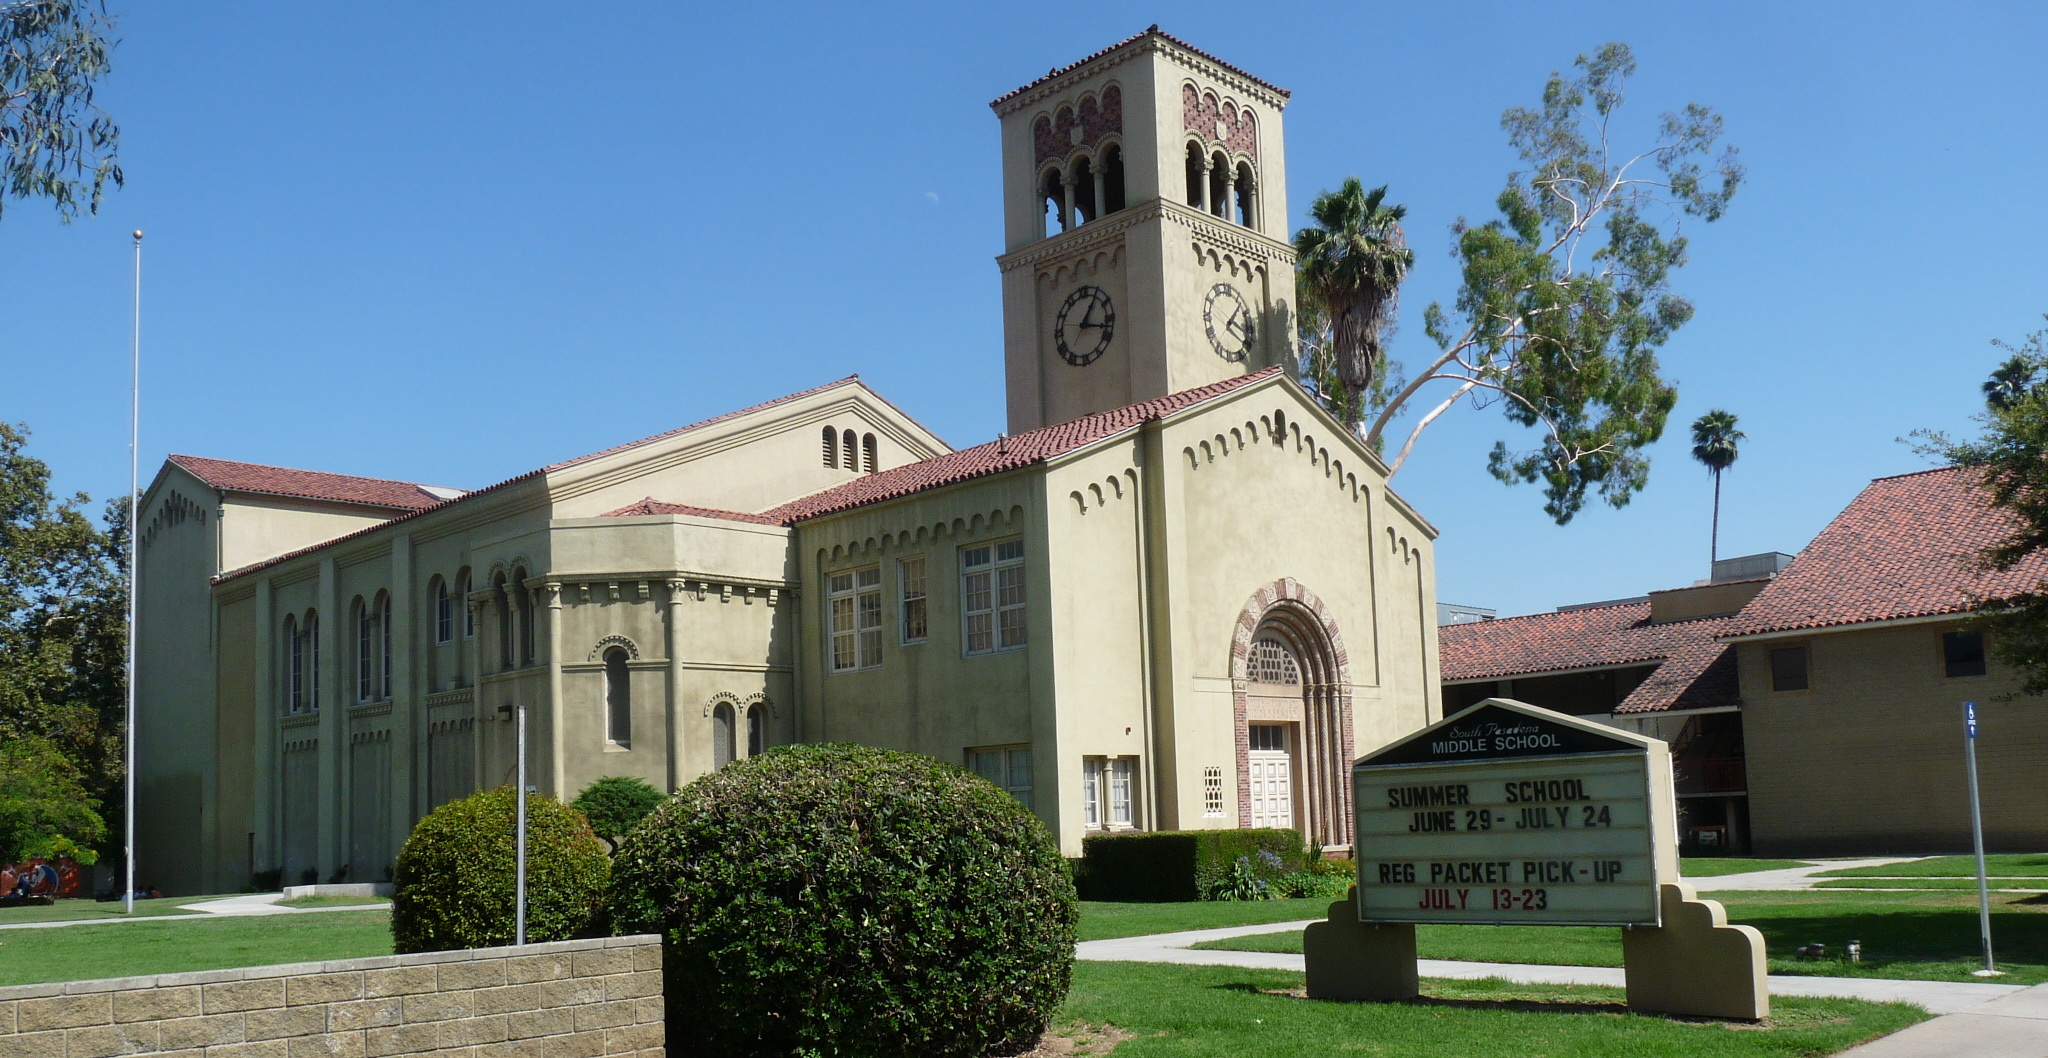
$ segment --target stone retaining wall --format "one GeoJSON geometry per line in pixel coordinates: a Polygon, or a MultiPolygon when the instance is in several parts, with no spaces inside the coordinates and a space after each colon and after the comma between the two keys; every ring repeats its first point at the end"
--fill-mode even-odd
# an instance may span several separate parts
{"type": "Polygon", "coordinates": [[[185,1058],[376,1058],[427,1053],[458,1058],[664,1058],[660,938],[648,935],[496,948],[0,988],[0,1058],[107,1058],[129,1054],[169,1054],[185,1058]]]}

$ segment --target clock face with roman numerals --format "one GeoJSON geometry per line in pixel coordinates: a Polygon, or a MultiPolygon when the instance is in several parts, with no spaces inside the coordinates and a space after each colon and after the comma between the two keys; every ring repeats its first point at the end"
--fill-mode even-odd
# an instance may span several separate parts
{"type": "Polygon", "coordinates": [[[1115,315],[1110,296],[1099,287],[1081,286],[1068,296],[1059,313],[1053,330],[1058,353],[1070,365],[1085,366],[1100,357],[1106,350],[1114,333],[1115,315]]]}
{"type": "Polygon", "coordinates": [[[1216,353],[1226,361],[1236,363],[1246,361],[1256,338],[1256,324],[1250,308],[1241,294],[1230,283],[1217,283],[1209,291],[1204,304],[1203,315],[1208,339],[1216,353]]]}

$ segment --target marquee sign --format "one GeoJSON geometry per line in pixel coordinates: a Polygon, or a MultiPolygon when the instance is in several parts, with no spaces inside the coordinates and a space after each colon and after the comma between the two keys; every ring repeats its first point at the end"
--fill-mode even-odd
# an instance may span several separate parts
{"type": "Polygon", "coordinates": [[[1659,849],[1675,832],[1668,755],[1663,743],[1521,703],[1492,698],[1357,761],[1353,770],[1358,870],[1357,918],[1361,922],[1660,926],[1659,861],[1675,862],[1675,849],[1659,849]],[[1660,811],[1672,825],[1657,826],[1660,811]]]}

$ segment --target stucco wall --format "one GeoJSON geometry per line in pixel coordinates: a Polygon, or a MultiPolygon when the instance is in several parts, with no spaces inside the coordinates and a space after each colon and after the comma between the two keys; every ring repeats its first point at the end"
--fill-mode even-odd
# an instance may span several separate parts
{"type": "Polygon", "coordinates": [[[0,988],[0,1053],[13,1058],[83,1058],[163,1052],[196,1058],[382,1058],[393,1055],[436,1054],[483,1058],[526,1056],[662,1058],[665,1051],[659,938],[652,935],[437,953],[0,988]]]}
{"type": "Polygon", "coordinates": [[[138,523],[137,662],[138,826],[137,881],[187,893],[202,882],[204,858],[191,855],[191,850],[212,847],[204,828],[214,813],[215,769],[214,654],[216,623],[208,582],[216,570],[220,525],[214,491],[174,466],[165,471],[146,497],[138,523]]]}
{"type": "Polygon", "coordinates": [[[2042,783],[2042,762],[2048,759],[2048,713],[2034,700],[1999,701],[2019,688],[2019,679],[1994,659],[1983,677],[1947,678],[1944,673],[1940,634],[1956,626],[1934,623],[1738,643],[1752,833],[1756,852],[1765,855],[1829,855],[1966,852],[1970,846],[1962,701],[1977,701],[1979,721],[1978,759],[1986,847],[1994,851],[2037,851],[2048,844],[2048,784],[2042,783]],[[1809,691],[1772,692],[1768,650],[1803,644],[1810,649],[1809,691]]]}

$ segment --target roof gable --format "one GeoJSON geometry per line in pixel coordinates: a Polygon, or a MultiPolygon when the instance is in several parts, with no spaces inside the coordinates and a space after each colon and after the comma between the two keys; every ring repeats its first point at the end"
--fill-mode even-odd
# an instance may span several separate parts
{"type": "Polygon", "coordinates": [[[383,508],[393,511],[418,511],[432,508],[462,495],[462,491],[393,480],[297,469],[176,454],[169,456],[168,461],[213,488],[226,491],[383,508]]]}

